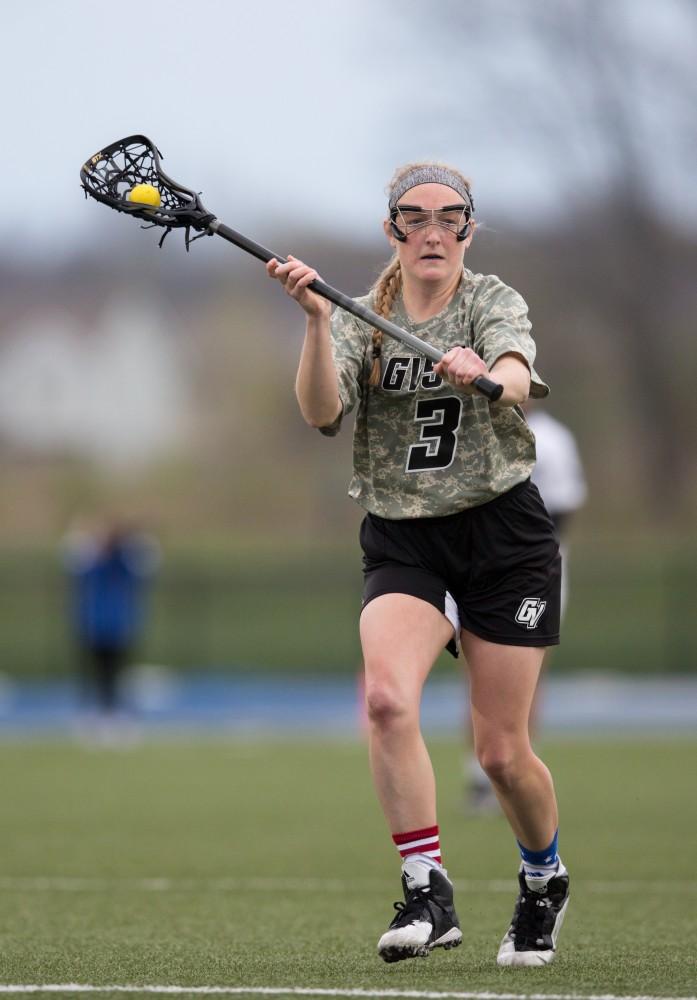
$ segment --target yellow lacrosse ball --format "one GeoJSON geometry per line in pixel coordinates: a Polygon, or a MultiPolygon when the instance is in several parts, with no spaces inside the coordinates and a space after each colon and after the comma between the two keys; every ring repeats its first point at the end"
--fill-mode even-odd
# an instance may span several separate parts
{"type": "Polygon", "coordinates": [[[157,188],[149,184],[138,184],[131,189],[127,196],[129,201],[148,205],[155,207],[159,207],[161,203],[161,197],[157,188]]]}

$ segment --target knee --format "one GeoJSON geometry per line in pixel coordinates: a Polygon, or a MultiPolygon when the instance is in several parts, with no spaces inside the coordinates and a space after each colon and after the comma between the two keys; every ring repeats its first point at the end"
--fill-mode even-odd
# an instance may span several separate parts
{"type": "Polygon", "coordinates": [[[505,790],[513,789],[520,779],[524,770],[527,756],[524,750],[506,742],[486,743],[477,749],[479,763],[493,784],[505,790]]]}
{"type": "Polygon", "coordinates": [[[397,687],[390,683],[375,681],[366,685],[366,709],[368,718],[372,727],[383,730],[397,728],[408,725],[417,715],[412,706],[408,697],[397,687]]]}

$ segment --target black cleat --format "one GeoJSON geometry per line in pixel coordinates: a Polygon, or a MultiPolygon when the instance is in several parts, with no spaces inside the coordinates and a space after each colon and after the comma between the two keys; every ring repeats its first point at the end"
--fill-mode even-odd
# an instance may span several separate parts
{"type": "Polygon", "coordinates": [[[453,887],[443,871],[432,867],[429,872],[429,886],[408,889],[407,876],[403,874],[402,879],[405,902],[396,902],[394,906],[397,913],[388,930],[383,934],[378,943],[378,953],[385,961],[390,963],[414,957],[427,957],[435,947],[448,949],[461,945],[462,935],[453,904],[453,887]]]}
{"type": "Polygon", "coordinates": [[[519,873],[520,890],[511,924],[502,941],[498,952],[497,965],[507,967],[530,967],[547,965],[552,962],[556,953],[556,942],[565,914],[569,897],[569,879],[567,871],[561,863],[559,869],[539,891],[530,890],[523,872],[519,873]]]}

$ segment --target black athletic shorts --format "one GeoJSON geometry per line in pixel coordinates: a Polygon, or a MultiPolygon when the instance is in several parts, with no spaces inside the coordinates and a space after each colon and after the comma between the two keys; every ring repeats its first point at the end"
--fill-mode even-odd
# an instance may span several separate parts
{"type": "MultiPolygon", "coordinates": [[[[561,562],[555,528],[535,485],[529,479],[489,502],[449,516],[390,520],[368,513],[361,524],[360,539],[363,551],[364,579],[363,607],[379,595],[400,593],[422,598],[443,612],[453,624],[456,638],[461,627],[488,641],[508,645],[544,647],[559,643],[561,562]]],[[[451,641],[447,648],[457,656],[456,642],[451,641]]]]}

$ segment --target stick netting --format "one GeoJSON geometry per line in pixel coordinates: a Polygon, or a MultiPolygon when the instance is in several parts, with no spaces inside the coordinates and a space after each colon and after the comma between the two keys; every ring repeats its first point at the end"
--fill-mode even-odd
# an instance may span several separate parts
{"type": "Polygon", "coordinates": [[[133,215],[150,223],[170,228],[177,227],[205,229],[212,217],[200,202],[197,194],[174,181],[165,174],[160,165],[160,156],[155,146],[145,136],[132,136],[107,146],[85,163],[81,171],[81,180],[86,193],[116,209],[133,215]],[[131,202],[128,197],[132,189],[138,184],[150,184],[160,192],[161,204],[157,207],[131,202]]]}

